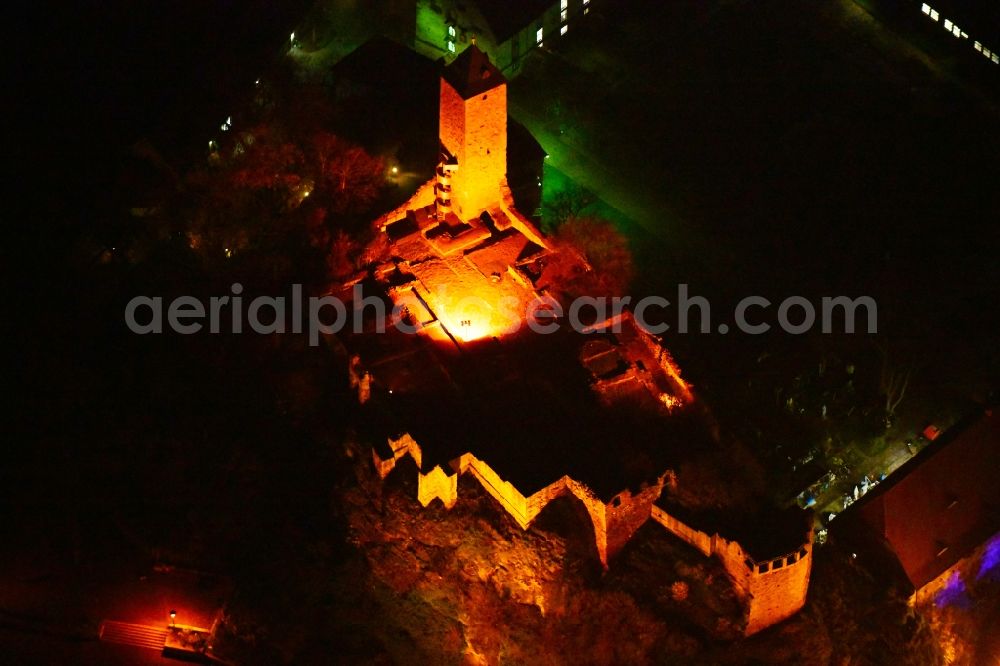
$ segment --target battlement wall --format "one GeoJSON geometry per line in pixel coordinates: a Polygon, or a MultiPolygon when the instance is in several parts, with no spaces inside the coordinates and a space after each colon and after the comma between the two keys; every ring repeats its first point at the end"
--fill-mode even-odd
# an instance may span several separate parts
{"type": "Polygon", "coordinates": [[[779,557],[756,562],[737,541],[702,531],[690,526],[654,504],[662,491],[666,476],[634,493],[626,489],[605,503],[585,484],[566,476],[527,497],[484,462],[468,452],[451,461],[448,471],[439,464],[427,472],[422,472],[422,452],[418,443],[408,433],[387,442],[393,456],[383,459],[373,449],[373,461],[380,478],[386,478],[401,457],[410,454],[419,469],[417,499],[425,507],[435,499],[440,499],[446,508],[452,508],[457,501],[458,477],[463,474],[470,474],[514,519],[522,529],[528,529],[533,521],[550,502],[569,493],[584,505],[593,525],[595,542],[602,565],[607,567],[609,559],[615,556],[650,517],[671,533],[709,557],[717,557],[732,580],[745,595],[747,607],[746,635],[750,635],[787,618],[799,611],[805,605],[811,572],[812,552],[811,533],[799,549],[779,557]]]}
{"type": "Polygon", "coordinates": [[[802,608],[806,601],[812,561],[812,541],[810,533],[798,550],[781,556],[758,562],[751,557],[738,542],[728,540],[718,534],[710,535],[687,525],[659,507],[653,505],[651,517],[673,534],[699,550],[707,556],[716,556],[734,582],[746,594],[747,608],[747,622],[744,634],[750,635],[792,616],[802,608]]]}

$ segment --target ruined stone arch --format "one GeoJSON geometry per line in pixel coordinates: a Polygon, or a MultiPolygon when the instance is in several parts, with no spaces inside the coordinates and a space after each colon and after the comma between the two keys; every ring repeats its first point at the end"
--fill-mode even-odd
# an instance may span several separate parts
{"type": "Polygon", "coordinates": [[[544,506],[532,522],[531,527],[543,531],[552,533],[565,540],[568,558],[578,560],[583,563],[593,564],[595,568],[603,567],[597,536],[599,525],[586,503],[567,490],[554,498],[544,506]]]}

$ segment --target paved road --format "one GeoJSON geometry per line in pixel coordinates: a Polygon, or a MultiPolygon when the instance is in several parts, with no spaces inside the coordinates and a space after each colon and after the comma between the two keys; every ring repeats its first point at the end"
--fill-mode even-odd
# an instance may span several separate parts
{"type": "Polygon", "coordinates": [[[877,479],[882,473],[889,477],[912,457],[919,449],[914,445],[912,455],[907,449],[903,440],[891,442],[881,454],[866,458],[862,464],[854,466],[849,477],[838,477],[837,481],[825,492],[817,496],[817,519],[827,516],[831,513],[840,513],[843,509],[843,498],[849,494],[853,495],[853,488],[857,485],[860,490],[861,482],[866,474],[871,479],[877,479]]]}

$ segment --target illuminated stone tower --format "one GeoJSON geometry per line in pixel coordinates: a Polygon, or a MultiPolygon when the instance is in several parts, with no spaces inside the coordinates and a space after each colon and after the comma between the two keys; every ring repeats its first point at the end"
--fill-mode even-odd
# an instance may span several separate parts
{"type": "Polygon", "coordinates": [[[444,69],[440,86],[440,126],[441,158],[438,169],[438,181],[435,190],[439,216],[452,212],[464,221],[477,217],[485,210],[496,206],[501,199],[501,190],[505,183],[507,167],[507,82],[502,74],[474,43],[444,69]]]}

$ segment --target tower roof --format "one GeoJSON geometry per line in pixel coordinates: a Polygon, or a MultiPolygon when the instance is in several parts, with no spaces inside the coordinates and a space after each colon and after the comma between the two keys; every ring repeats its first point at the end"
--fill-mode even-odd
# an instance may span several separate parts
{"type": "Polygon", "coordinates": [[[506,79],[497,67],[490,62],[489,57],[474,44],[467,48],[450,64],[443,71],[443,77],[460,95],[464,100],[486,92],[494,88],[507,83],[506,79]]]}

